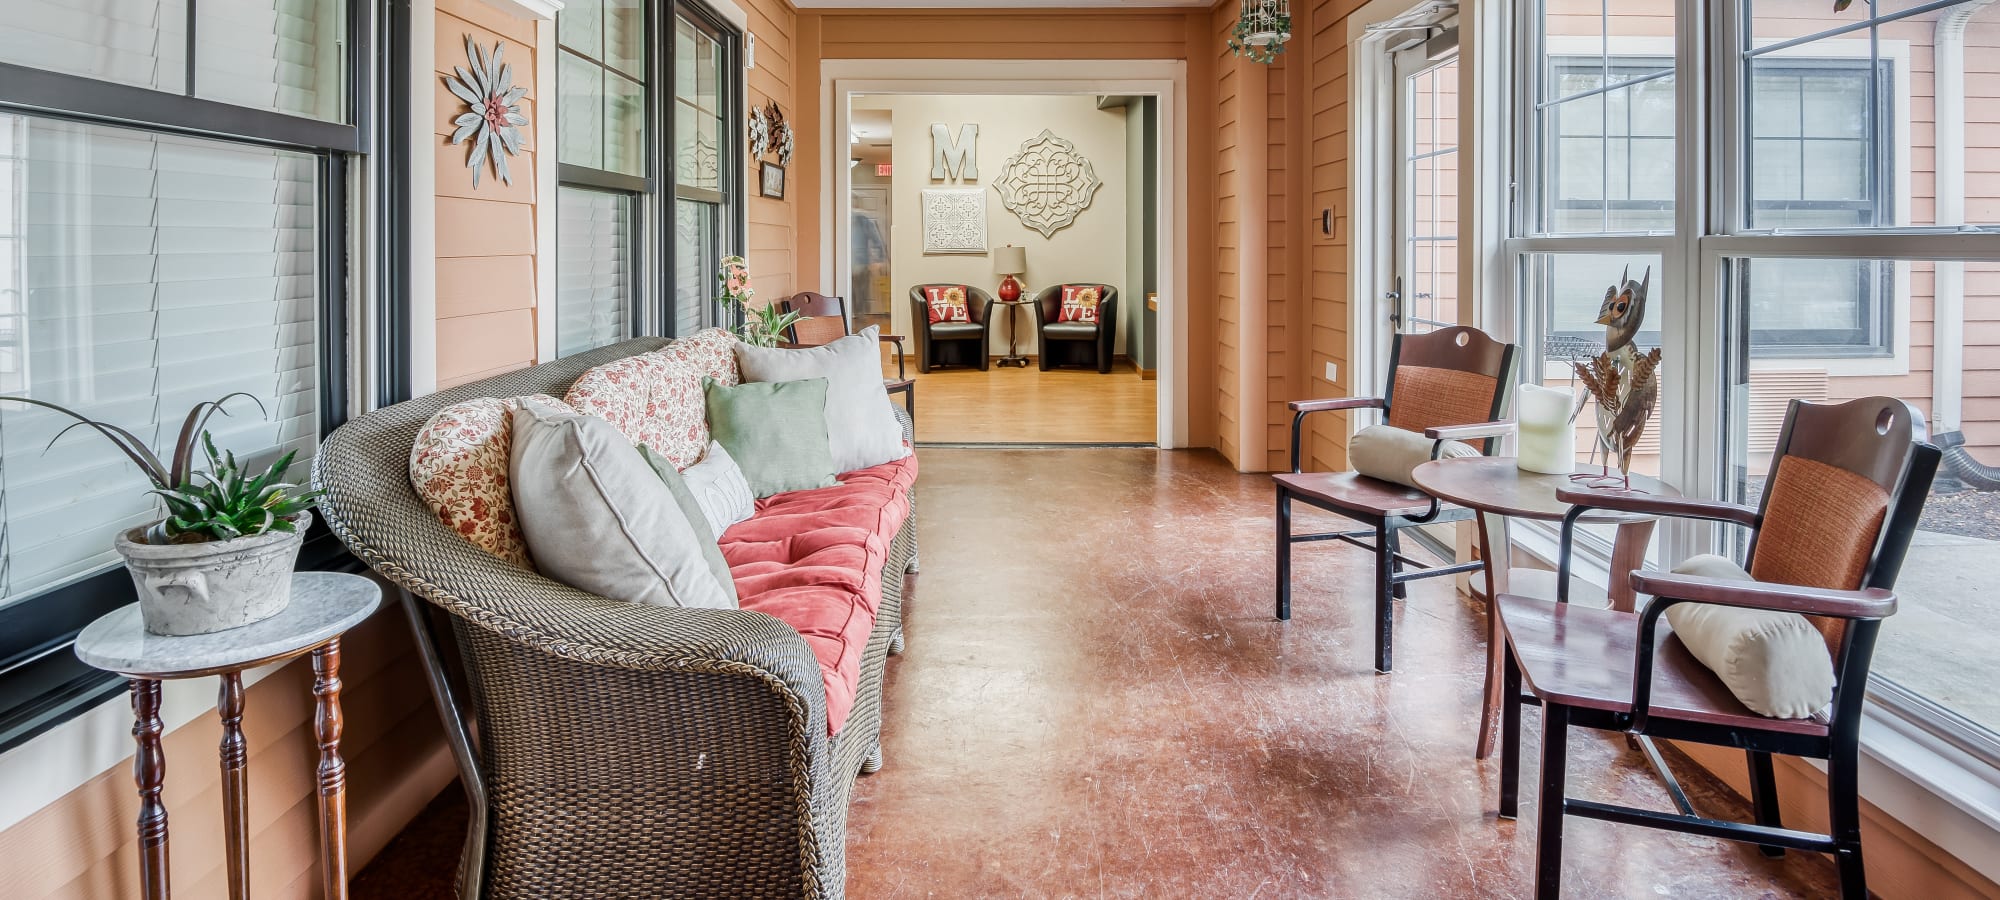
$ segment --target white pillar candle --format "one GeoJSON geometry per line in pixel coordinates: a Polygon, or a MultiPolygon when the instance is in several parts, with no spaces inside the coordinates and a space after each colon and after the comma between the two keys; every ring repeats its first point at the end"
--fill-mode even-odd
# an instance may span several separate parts
{"type": "Polygon", "coordinates": [[[1523,470],[1540,473],[1566,475],[1575,471],[1575,426],[1570,414],[1575,407],[1575,398],[1569,391],[1532,384],[1522,384],[1516,403],[1517,417],[1517,465],[1523,470]]]}

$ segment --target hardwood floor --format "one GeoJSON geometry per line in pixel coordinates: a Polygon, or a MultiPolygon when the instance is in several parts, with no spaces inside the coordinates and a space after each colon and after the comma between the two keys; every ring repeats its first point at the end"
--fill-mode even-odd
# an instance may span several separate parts
{"type": "Polygon", "coordinates": [[[1143,380],[1129,364],[1122,361],[1107,375],[1084,369],[1061,369],[1043,373],[1031,364],[1028,368],[940,369],[920,375],[912,362],[909,372],[916,381],[917,437],[920,444],[957,443],[1152,443],[1156,438],[1157,381],[1143,380]]]}

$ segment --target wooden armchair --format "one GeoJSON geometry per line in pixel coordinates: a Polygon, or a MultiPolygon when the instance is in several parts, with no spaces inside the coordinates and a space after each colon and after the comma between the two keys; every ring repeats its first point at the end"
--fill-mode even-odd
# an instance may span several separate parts
{"type": "Polygon", "coordinates": [[[1378,409],[1387,425],[1423,434],[1434,441],[1433,455],[1445,440],[1479,441],[1481,452],[1492,455],[1499,437],[1511,432],[1513,424],[1500,421],[1511,401],[1516,346],[1498,342],[1477,329],[1461,326],[1423,334],[1397,334],[1389,358],[1388,391],[1380,398],[1353,398],[1291,402],[1291,473],[1275,475],[1277,515],[1276,618],[1287,621],[1291,614],[1291,556],[1294,543],[1340,541],[1375,553],[1375,668],[1384,674],[1392,670],[1393,601],[1406,596],[1406,582],[1476,570],[1480,562],[1428,567],[1401,554],[1398,531],[1405,527],[1470,519],[1472,511],[1444,504],[1418,489],[1353,473],[1302,473],[1301,442],[1304,421],[1309,414],[1328,411],[1378,409]],[[1296,500],[1367,525],[1356,531],[1310,534],[1292,534],[1291,505],[1296,500]]]}
{"type": "Polygon", "coordinates": [[[1542,705],[1543,727],[1536,892],[1541,899],[1559,897],[1563,819],[1570,815],[1758,844],[1773,856],[1788,848],[1828,853],[1836,858],[1844,899],[1866,899],[1856,773],[1861,712],[1880,620],[1896,611],[1893,588],[1942,454],[1924,440],[1923,416],[1903,400],[1875,397],[1834,404],[1792,402],[1759,507],[1594,490],[1565,490],[1559,496],[1574,506],[1562,531],[1558,603],[1502,594],[1495,607],[1504,637],[1501,817],[1518,813],[1520,706],[1542,705]],[[1669,608],[1690,602],[1803,614],[1827,639],[1836,678],[1829,718],[1780,719],[1759,715],[1749,709],[1659,621],[1669,608]],[[1678,815],[1566,798],[1567,734],[1572,726],[1746,749],[1756,825],[1696,816],[1678,791],[1673,791],[1678,815]],[[1639,613],[1597,609],[1566,603],[1570,552],[1576,518],[1592,508],[1731,523],[1753,531],[1746,567],[1752,581],[1639,571],[1631,574],[1634,589],[1655,598],[1639,613]],[[1772,758],[1774,753],[1826,760],[1831,834],[1813,834],[1782,828],[1772,758]]]}
{"type": "MultiPolygon", "coordinates": [[[[852,334],[851,323],[844,297],[830,296],[813,292],[803,292],[780,302],[780,311],[798,313],[801,317],[792,327],[787,335],[789,342],[797,347],[818,347],[852,334]]],[[[894,347],[898,375],[894,379],[884,378],[884,386],[889,394],[904,394],[906,409],[914,420],[914,381],[907,377],[903,336],[884,334],[878,336],[880,343],[894,347]]]]}
{"type": "Polygon", "coordinates": [[[1082,283],[1099,289],[1098,322],[1059,322],[1064,284],[1053,285],[1039,292],[1032,304],[1040,343],[1039,367],[1042,372],[1066,365],[1094,366],[1100,374],[1109,374],[1113,363],[1118,314],[1118,290],[1110,285],[1082,283]]]}
{"type": "Polygon", "coordinates": [[[966,286],[969,322],[931,323],[925,289],[931,287],[946,287],[939,284],[924,284],[913,287],[909,294],[912,306],[912,328],[916,332],[920,373],[929,373],[933,367],[945,365],[967,365],[985,371],[990,366],[988,352],[992,303],[991,296],[978,287],[966,286]]]}

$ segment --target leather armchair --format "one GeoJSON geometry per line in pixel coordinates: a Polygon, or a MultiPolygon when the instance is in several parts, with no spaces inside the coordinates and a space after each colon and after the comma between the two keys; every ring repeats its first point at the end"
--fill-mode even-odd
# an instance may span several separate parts
{"type": "Polygon", "coordinates": [[[1100,290],[1099,321],[1095,323],[1059,322],[1063,284],[1055,284],[1040,291],[1032,305],[1041,342],[1039,366],[1043,372],[1060,365],[1094,365],[1098,372],[1108,374],[1111,370],[1116,332],[1118,290],[1113,286],[1098,284],[1100,290]]]}
{"type": "Polygon", "coordinates": [[[980,288],[967,285],[967,305],[970,321],[962,323],[930,323],[925,288],[960,285],[924,284],[912,287],[909,293],[912,313],[912,329],[916,336],[920,372],[928,374],[934,366],[951,365],[976,366],[981,372],[988,369],[992,297],[980,288]]]}

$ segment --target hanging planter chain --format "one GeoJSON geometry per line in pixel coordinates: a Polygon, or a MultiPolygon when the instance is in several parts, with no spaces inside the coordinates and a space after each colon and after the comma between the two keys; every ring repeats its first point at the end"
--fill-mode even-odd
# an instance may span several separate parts
{"type": "Polygon", "coordinates": [[[1292,21],[1289,9],[1289,0],[1243,0],[1242,9],[1227,45],[1229,50],[1238,56],[1267,65],[1275,62],[1292,36],[1292,21]]]}

